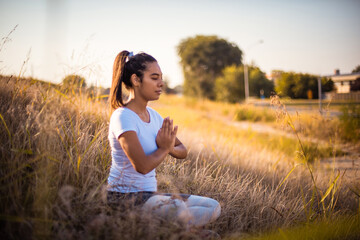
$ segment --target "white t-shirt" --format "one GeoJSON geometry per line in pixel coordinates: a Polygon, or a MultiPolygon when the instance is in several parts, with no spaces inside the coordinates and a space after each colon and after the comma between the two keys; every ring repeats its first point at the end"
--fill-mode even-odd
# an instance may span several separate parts
{"type": "Polygon", "coordinates": [[[112,159],[112,163],[108,180],[108,190],[113,191],[122,192],[157,191],[157,185],[155,169],[146,174],[141,174],[134,169],[130,161],[124,152],[118,140],[119,136],[123,133],[129,131],[135,131],[142,147],[147,156],[157,150],[156,137],[158,132],[162,125],[163,119],[156,111],[149,107],[146,107],[150,117],[150,122],[148,123],[143,121],[136,113],[129,109],[124,107],[120,107],[113,112],[110,119],[108,139],[110,143],[112,159]]]}

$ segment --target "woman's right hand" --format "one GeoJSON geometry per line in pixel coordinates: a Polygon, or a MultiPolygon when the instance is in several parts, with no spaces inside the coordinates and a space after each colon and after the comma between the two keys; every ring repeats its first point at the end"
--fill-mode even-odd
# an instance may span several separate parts
{"type": "Polygon", "coordinates": [[[163,120],[163,122],[162,126],[160,129],[156,137],[156,141],[158,148],[164,149],[170,152],[171,152],[175,145],[176,136],[178,127],[177,126],[173,127],[173,120],[169,120],[171,119],[168,117],[163,120]]]}

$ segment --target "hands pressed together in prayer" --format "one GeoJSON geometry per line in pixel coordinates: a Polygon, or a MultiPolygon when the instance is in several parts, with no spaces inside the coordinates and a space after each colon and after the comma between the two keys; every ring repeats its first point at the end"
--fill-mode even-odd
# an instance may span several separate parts
{"type": "Polygon", "coordinates": [[[178,126],[173,127],[173,120],[169,120],[171,119],[168,117],[163,120],[163,122],[162,126],[160,129],[156,137],[156,142],[159,148],[161,148],[168,151],[168,152],[172,152],[175,145],[177,130],[178,130],[178,126]]]}

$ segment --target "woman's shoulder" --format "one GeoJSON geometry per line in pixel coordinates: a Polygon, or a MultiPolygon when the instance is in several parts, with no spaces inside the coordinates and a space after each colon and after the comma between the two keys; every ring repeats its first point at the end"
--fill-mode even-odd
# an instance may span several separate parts
{"type": "Polygon", "coordinates": [[[109,130],[116,136],[120,136],[123,132],[128,131],[133,131],[138,132],[136,115],[134,116],[133,112],[130,110],[126,108],[121,107],[117,109],[112,113],[109,125],[109,130]]]}
{"type": "Polygon", "coordinates": [[[116,109],[115,109],[113,113],[113,114],[117,115],[128,114],[132,114],[133,112],[133,111],[125,107],[120,107],[116,109]]]}
{"type": "Polygon", "coordinates": [[[133,117],[134,113],[130,110],[124,107],[120,107],[115,110],[114,111],[111,116],[111,119],[128,118],[129,118],[133,117]]]}

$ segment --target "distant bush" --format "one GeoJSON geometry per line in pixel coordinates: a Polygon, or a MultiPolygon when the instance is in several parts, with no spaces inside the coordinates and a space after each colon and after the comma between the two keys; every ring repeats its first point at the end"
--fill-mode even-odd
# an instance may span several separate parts
{"type": "Polygon", "coordinates": [[[271,122],[275,121],[276,117],[274,113],[264,108],[246,107],[242,107],[236,110],[234,119],[238,121],[245,121],[260,122],[258,121],[267,122],[271,122]]]}
{"type": "Polygon", "coordinates": [[[360,140],[360,106],[355,104],[352,104],[352,105],[341,108],[342,114],[339,118],[340,120],[340,137],[344,140],[356,142],[356,141],[360,140]]]}
{"type": "Polygon", "coordinates": [[[311,163],[318,159],[344,155],[345,153],[339,149],[335,149],[331,146],[323,145],[320,146],[311,142],[302,142],[302,147],[298,144],[296,145],[296,149],[295,151],[297,155],[296,154],[296,159],[300,161],[305,161],[311,163]]]}
{"type": "Polygon", "coordinates": [[[70,75],[67,75],[62,81],[62,83],[65,88],[76,89],[87,87],[85,78],[81,76],[73,74],[70,75]]]}

